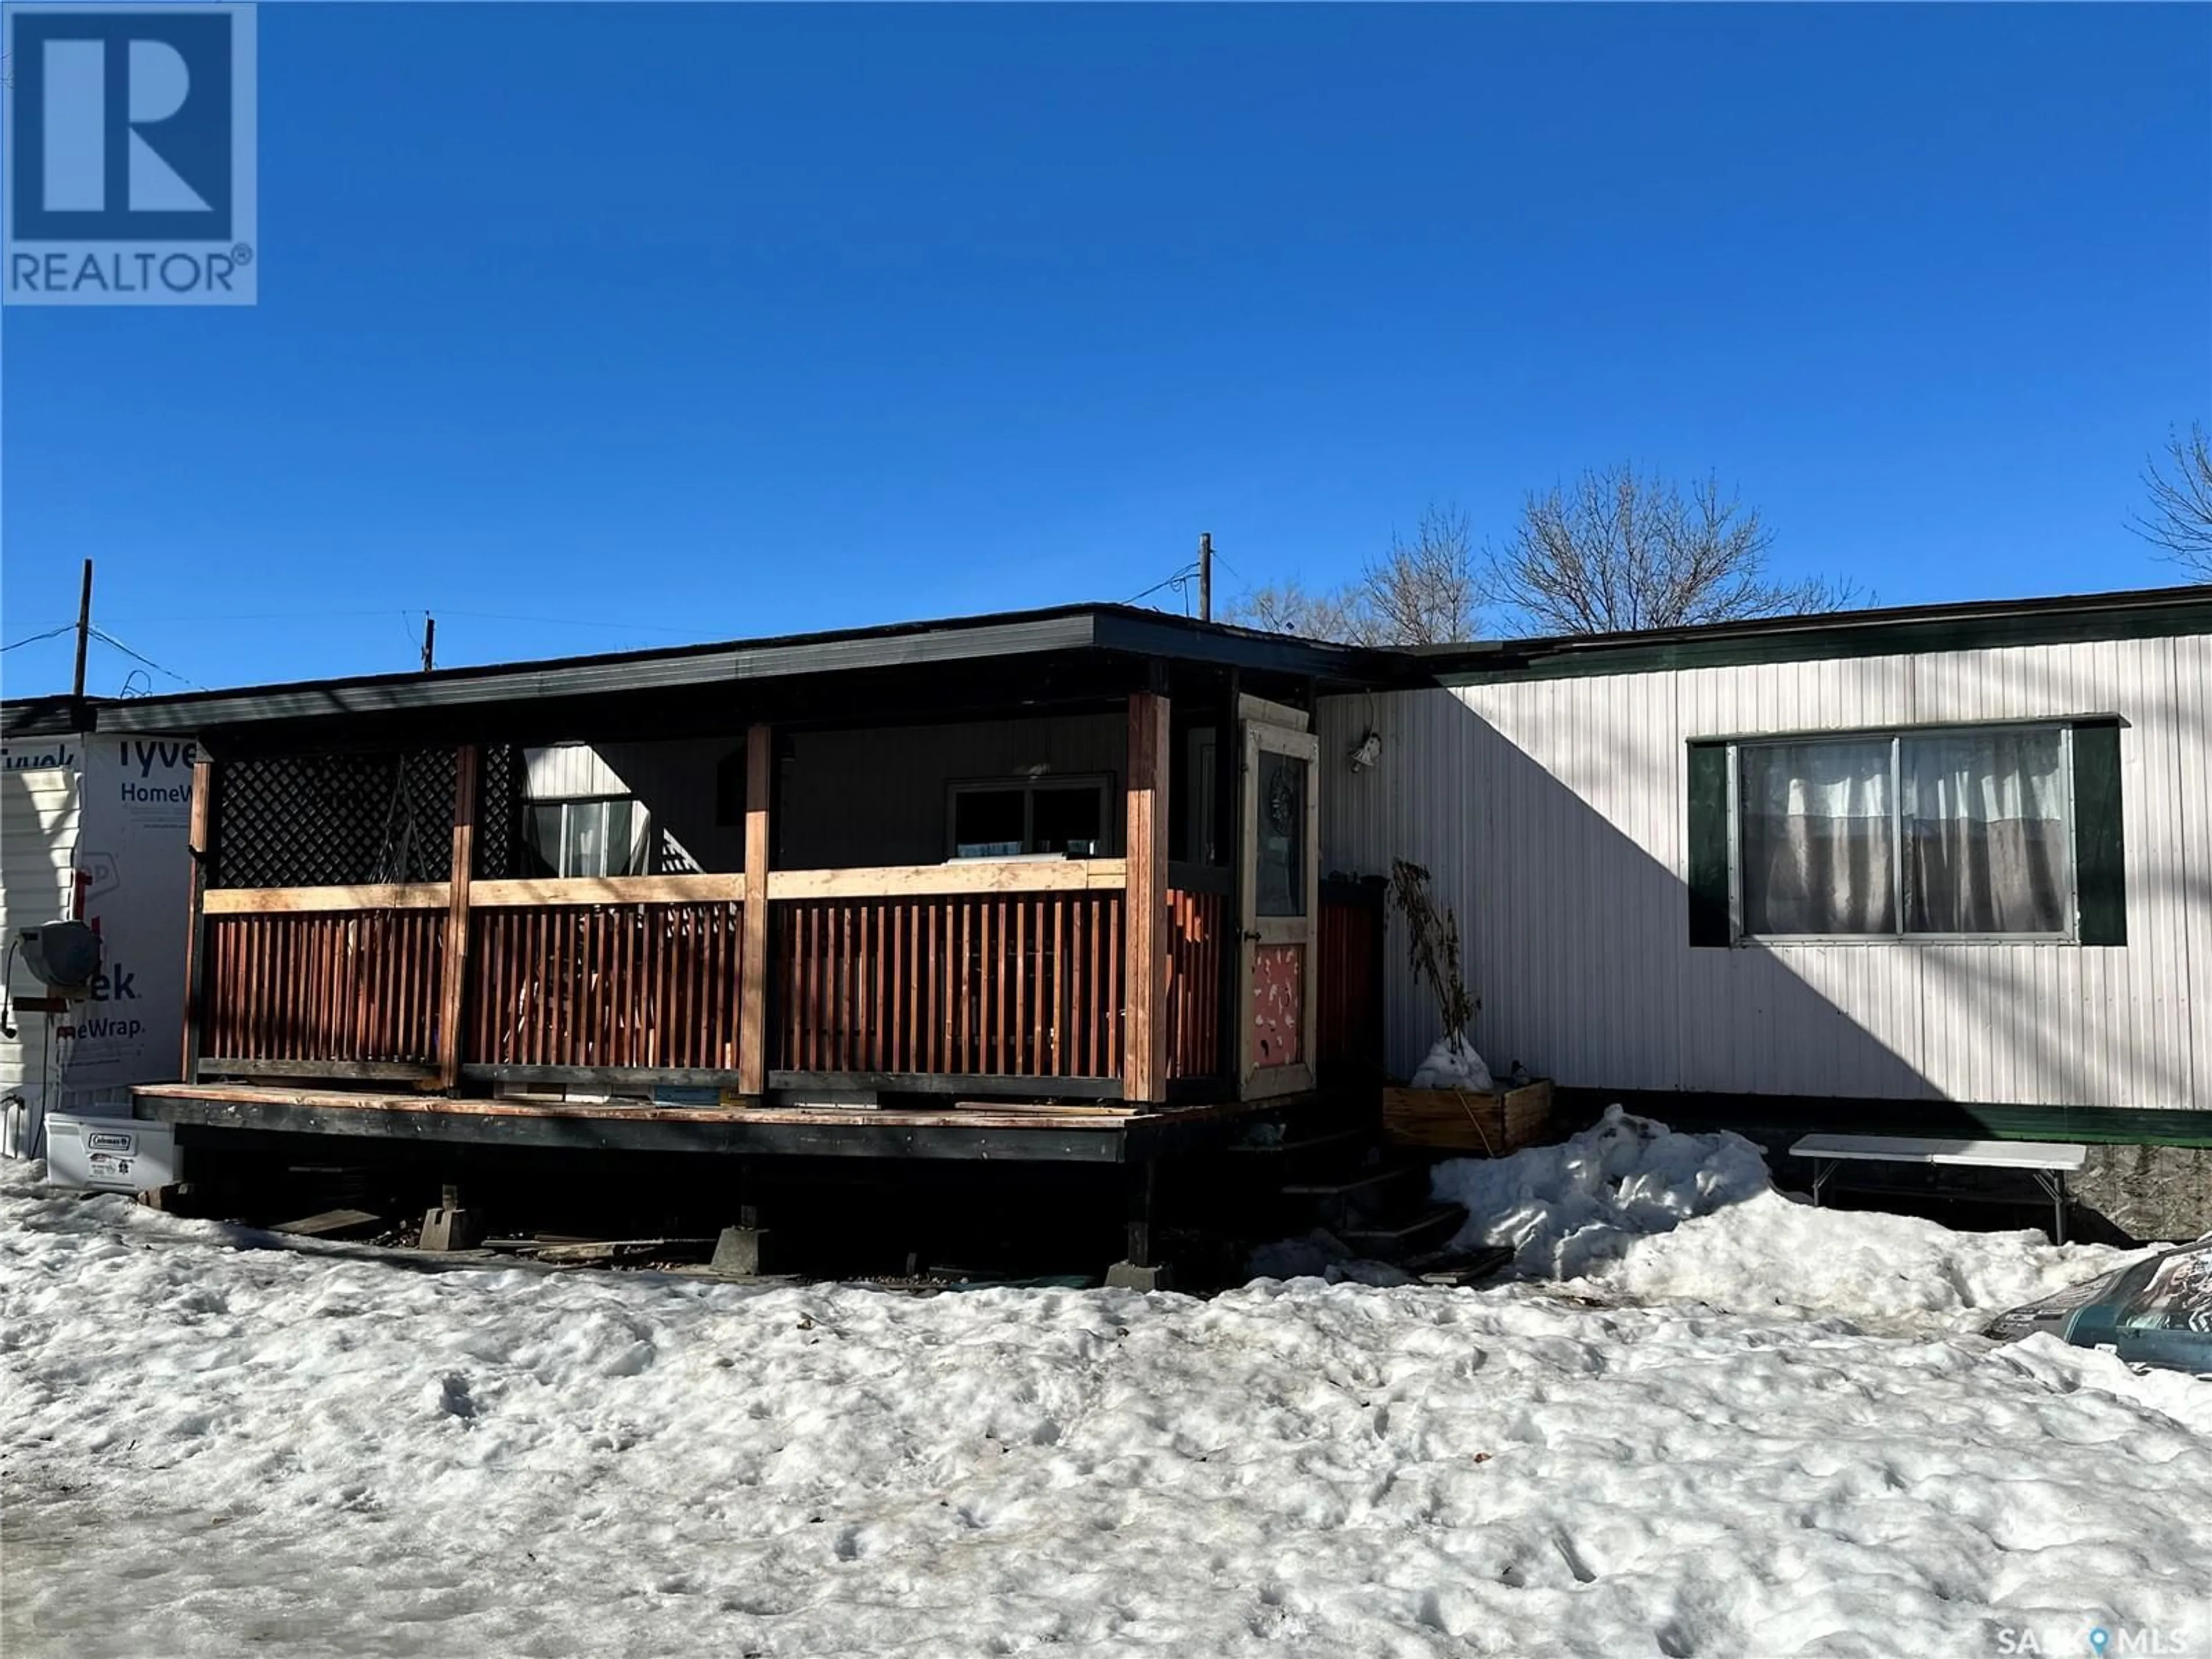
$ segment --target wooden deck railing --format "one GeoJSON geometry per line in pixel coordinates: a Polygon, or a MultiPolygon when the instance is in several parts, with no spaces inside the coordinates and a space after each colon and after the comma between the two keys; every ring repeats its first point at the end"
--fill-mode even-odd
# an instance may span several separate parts
{"type": "Polygon", "coordinates": [[[512,1079],[560,1069],[733,1072],[737,1068],[743,956],[741,903],[717,902],[550,904],[473,908],[462,1060],[465,1068],[493,1068],[512,1079]]]}
{"type": "Polygon", "coordinates": [[[416,908],[223,913],[209,916],[206,933],[205,1011],[201,1036],[205,1066],[234,1072],[287,1071],[307,1074],[339,1068],[357,1075],[423,1075],[436,1064],[446,915],[442,909],[416,908]]]}
{"type": "Polygon", "coordinates": [[[775,906],[770,949],[775,974],[770,1070],[875,1076],[941,1075],[1100,1079],[1119,1076],[1122,1063],[1123,895],[1118,890],[1060,890],[803,901],[775,906]]]}
{"type": "MultiPolygon", "coordinates": [[[[737,875],[479,881],[469,884],[463,950],[453,949],[448,884],[208,890],[203,900],[208,969],[201,994],[199,1069],[216,1074],[435,1078],[441,1073],[514,1081],[623,1073],[732,1079],[744,1061],[745,878],[737,875]],[[447,1052],[446,1008],[455,1009],[457,1054],[447,1052]],[[446,978],[457,961],[461,994],[449,1002],[446,978]]],[[[853,1079],[1012,1078],[1105,1086],[1121,1078],[1127,1056],[1127,908],[1121,860],[773,872],[767,880],[769,1004],[762,1049],[769,1072],[853,1079]]],[[[1200,1076],[1217,1069],[1222,898],[1176,891],[1170,897],[1170,1075],[1200,1076]]]]}
{"type": "Polygon", "coordinates": [[[1222,975],[1227,942],[1224,931],[1227,901],[1224,894],[1170,889],[1168,895],[1170,916],[1170,962],[1167,999],[1169,1029],[1169,1076],[1173,1079],[1211,1077],[1224,1073],[1222,975]]]}

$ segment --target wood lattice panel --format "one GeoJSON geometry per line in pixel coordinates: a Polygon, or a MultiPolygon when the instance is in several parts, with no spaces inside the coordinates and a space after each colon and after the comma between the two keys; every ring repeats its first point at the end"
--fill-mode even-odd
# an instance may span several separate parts
{"type": "Polygon", "coordinates": [[[445,881],[450,877],[456,757],[451,749],[235,758],[220,765],[212,885],[225,889],[445,881]]]}
{"type": "Polygon", "coordinates": [[[479,753],[477,827],[472,843],[472,877],[480,879],[503,879],[538,873],[542,861],[530,859],[524,838],[525,766],[523,751],[517,744],[485,744],[479,753]]]}

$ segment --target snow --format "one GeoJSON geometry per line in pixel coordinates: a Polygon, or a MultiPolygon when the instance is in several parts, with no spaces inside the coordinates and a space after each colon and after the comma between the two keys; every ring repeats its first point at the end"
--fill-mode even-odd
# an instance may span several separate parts
{"type": "Polygon", "coordinates": [[[1999,1312],[2114,1270],[2148,1253],[2094,1246],[2051,1246],[2037,1231],[1957,1232],[1919,1218],[1816,1208],[1775,1188],[1759,1147],[1735,1133],[1684,1134],[1613,1106],[1597,1125],[1556,1146],[1530,1148],[1498,1160],[1455,1160],[1436,1166],[1433,1192],[1468,1207],[1470,1218],[1454,1243],[1515,1246],[1515,1269],[1524,1277],[1570,1281],[1577,1291],[1608,1299],[1690,1302],[1744,1314],[1784,1309],[1837,1313],[1862,1324],[1977,1329],[1999,1312]]]}
{"type": "Polygon", "coordinates": [[[1387,1287],[1414,1283],[1414,1275],[1389,1263],[1358,1257],[1343,1242],[1325,1230],[1316,1229],[1304,1237],[1266,1243],[1251,1252],[1246,1265],[1247,1274],[1255,1279],[1318,1278],[1328,1283],[1350,1282],[1387,1287]]]}
{"type": "MultiPolygon", "coordinates": [[[[1877,1283],[1857,1308],[1843,1271],[1787,1281],[1770,1255],[1809,1237],[1760,1218],[1771,1193],[1717,1200],[1741,1174],[1732,1148],[1662,1179],[1686,1149],[1659,1145],[1630,1158],[1650,1179],[1624,1196],[1533,1175],[1595,1208],[1549,1249],[1601,1226],[1680,1224],[1586,1256],[1599,1278],[1463,1291],[1267,1279],[1210,1300],[1113,1291],[994,1290],[922,1298],[846,1285],[758,1288],[656,1275],[407,1268],[342,1250],[242,1249],[220,1228],[33,1185],[22,1165],[0,1170],[0,1417],[6,1583],[0,1647],[12,1655],[809,1655],[1152,1651],[1179,1655],[2082,1653],[2093,1623],[2166,1656],[2212,1652],[2203,1588],[2212,1573],[2212,1387],[2039,1339],[2004,1348],[1929,1315],[1887,1325],[1905,1297],[1877,1283]],[[1735,1290],[1721,1268],[1729,1226],[1747,1217],[1744,1259],[1757,1292],[1735,1290]],[[1811,1283],[1814,1302],[1776,1308],[1764,1291],[1811,1283]],[[1645,1287],[1667,1293],[1647,1304],[1623,1276],[1649,1255],[1645,1287]]],[[[1998,1236],[1942,1254],[1931,1234],[1918,1261],[1963,1262],[1964,1303],[2102,1261],[1998,1236]]],[[[1878,1217],[1831,1216],[1821,1239],[1881,1255],[1893,1237],[1878,1217]]]]}
{"type": "Polygon", "coordinates": [[[1625,1249],[1631,1242],[1765,1191],[1771,1183],[1759,1149],[1740,1136],[1680,1134],[1609,1106],[1599,1124],[1558,1145],[1529,1148],[1498,1159],[1456,1159],[1437,1165],[1431,1183],[1436,1196],[1463,1206],[1471,1218],[1454,1243],[1514,1246],[1516,1268],[1527,1274],[1571,1279],[1625,1249]]]}
{"type": "Polygon", "coordinates": [[[1496,1086],[1491,1073],[1475,1048],[1466,1038],[1448,1036],[1438,1040],[1410,1079],[1408,1086],[1417,1089],[1462,1089],[1474,1092],[1492,1092],[1496,1086]]]}

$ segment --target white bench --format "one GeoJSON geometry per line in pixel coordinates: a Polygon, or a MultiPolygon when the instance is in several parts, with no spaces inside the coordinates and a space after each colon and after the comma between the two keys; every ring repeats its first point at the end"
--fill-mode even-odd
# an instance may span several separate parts
{"type": "Polygon", "coordinates": [[[2029,1173],[2054,1203],[2054,1241],[2066,1242],[2066,1176],[2084,1167],[2087,1150],[2081,1145],[2054,1143],[1817,1134],[1803,1137],[1790,1148],[1791,1155],[1813,1162],[1812,1197],[1820,1205],[1826,1185],[1840,1162],[1863,1161],[2019,1170],[2029,1173]]]}

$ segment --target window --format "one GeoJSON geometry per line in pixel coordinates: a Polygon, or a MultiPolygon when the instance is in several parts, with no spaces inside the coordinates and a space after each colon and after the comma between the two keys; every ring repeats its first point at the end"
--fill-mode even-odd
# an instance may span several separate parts
{"type": "Polygon", "coordinates": [[[1892,740],[1874,741],[1741,745],[1736,764],[1739,832],[1737,875],[1741,931],[1749,934],[1887,934],[1897,932],[1892,740]]]}
{"type": "Polygon", "coordinates": [[[1026,791],[1018,788],[957,790],[953,803],[955,856],[968,858],[1013,855],[1026,851],[1026,791]]]}
{"type": "Polygon", "coordinates": [[[1181,836],[1180,848],[1171,855],[1215,866],[1228,862],[1215,806],[1218,771],[1218,735],[1214,726],[1193,727],[1187,734],[1185,775],[1180,794],[1182,806],[1177,825],[1181,836]]]}
{"type": "Polygon", "coordinates": [[[1108,851],[1109,779],[1100,775],[956,783],[951,790],[949,840],[951,856],[963,859],[1057,854],[1076,858],[1102,855],[1108,851]]]}
{"type": "Polygon", "coordinates": [[[1261,916],[1302,916],[1306,909],[1305,831],[1308,762],[1303,757],[1262,749],[1260,752],[1254,872],[1255,914],[1261,916]]]}
{"type": "Polygon", "coordinates": [[[647,812],[631,799],[624,798],[531,803],[526,810],[526,831],[530,848],[543,872],[560,878],[600,877],[646,873],[651,842],[647,812]]]}
{"type": "Polygon", "coordinates": [[[1034,786],[1029,792],[1030,823],[1027,841],[1029,851],[1089,856],[1098,850],[1104,839],[1104,790],[1095,784],[1034,786]]]}
{"type": "MultiPolygon", "coordinates": [[[[2111,781],[2117,785],[2117,729],[2051,726],[1990,726],[1735,743],[1693,748],[1692,878],[1694,930],[1700,872],[1716,863],[1696,845],[1700,771],[1710,794],[1718,750],[1725,749],[1729,846],[1725,863],[1731,936],[1741,938],[2009,937],[2113,942],[2076,929],[2087,908],[2077,895],[2075,748],[2079,739],[2112,755],[2111,781]]],[[[2095,812],[2112,815],[2112,857],[2118,858],[2116,788],[2106,804],[2100,787],[2095,812]]]]}

